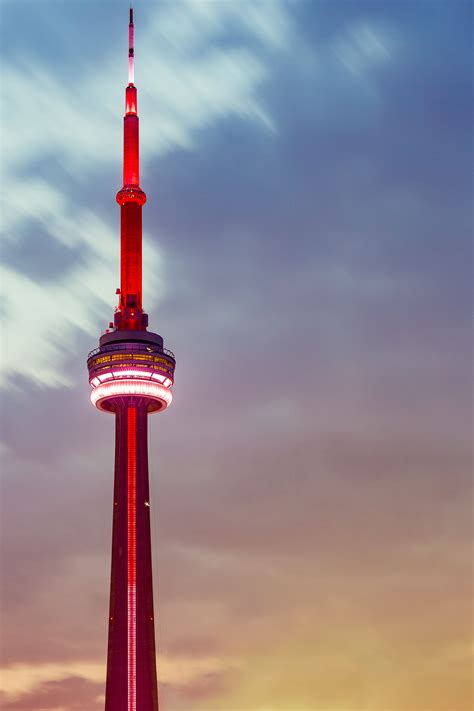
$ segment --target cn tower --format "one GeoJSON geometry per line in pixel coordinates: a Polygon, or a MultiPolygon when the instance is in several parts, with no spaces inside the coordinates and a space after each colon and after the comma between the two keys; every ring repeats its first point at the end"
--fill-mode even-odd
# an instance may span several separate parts
{"type": "Polygon", "coordinates": [[[149,413],[164,411],[171,404],[175,365],[174,354],[164,348],[162,336],[147,330],[148,318],[142,303],[142,208],[147,199],[139,180],[139,121],[137,113],[137,90],[134,84],[134,33],[133,12],[130,8],[129,39],[129,81],[125,91],[123,186],[116,195],[121,217],[120,256],[121,286],[117,289],[118,303],[113,322],[99,340],[99,346],[89,354],[87,362],[92,403],[100,410],[115,415],[115,460],[111,576],[105,711],[158,711],[150,525],[150,504],[148,470],[147,431],[149,413]]]}

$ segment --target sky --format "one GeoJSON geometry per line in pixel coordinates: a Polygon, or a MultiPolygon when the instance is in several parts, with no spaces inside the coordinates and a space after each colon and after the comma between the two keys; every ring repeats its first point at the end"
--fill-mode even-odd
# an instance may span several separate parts
{"type": "MultiPolygon", "coordinates": [[[[141,125],[141,183],[149,198],[144,210],[144,302],[151,326],[177,355],[173,407],[149,420],[152,532],[160,711],[468,711],[472,708],[471,403],[472,59],[472,4],[458,1],[178,0],[172,2],[135,0],[136,74],[141,125]]],[[[85,359],[112,317],[119,276],[119,212],[114,195],[121,186],[122,119],[127,71],[128,3],[69,0],[1,0],[2,325],[2,647],[0,703],[5,711],[96,711],[103,710],[112,511],[114,421],[91,407],[85,359]]]]}

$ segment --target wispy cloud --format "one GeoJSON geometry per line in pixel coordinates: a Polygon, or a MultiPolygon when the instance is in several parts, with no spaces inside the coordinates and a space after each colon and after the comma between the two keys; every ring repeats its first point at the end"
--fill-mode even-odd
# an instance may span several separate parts
{"type": "MultiPolygon", "coordinates": [[[[3,153],[4,184],[2,214],[7,241],[18,243],[28,229],[29,245],[33,245],[39,268],[49,260],[43,244],[34,242],[34,223],[39,224],[57,242],[82,250],[83,259],[45,289],[16,264],[7,265],[4,276],[6,348],[2,358],[5,375],[20,373],[49,385],[64,385],[69,381],[62,367],[78,328],[94,335],[99,319],[104,325],[112,316],[112,303],[118,276],[118,231],[109,222],[93,214],[88,206],[91,191],[95,192],[101,167],[119,163],[121,131],[117,64],[108,56],[97,66],[84,65],[66,84],[38,62],[24,57],[22,65],[12,66],[6,59],[3,69],[4,104],[8,107],[8,136],[3,153]],[[35,358],[22,358],[30,342],[35,342],[35,358]]],[[[230,115],[259,123],[266,130],[274,130],[273,122],[257,91],[272,70],[267,54],[284,46],[290,26],[289,15],[283,3],[266,3],[257,8],[248,3],[241,4],[184,2],[177,5],[169,3],[152,12],[148,23],[141,31],[138,52],[138,80],[147,118],[143,125],[142,142],[145,163],[173,149],[192,149],[199,130],[230,115]],[[239,27],[243,34],[239,43],[224,50],[220,45],[222,38],[239,27]]],[[[147,241],[144,280],[146,305],[151,308],[166,288],[161,256],[147,241]]]]}
{"type": "MultiPolygon", "coordinates": [[[[68,663],[44,664],[16,664],[12,666],[0,668],[0,693],[4,694],[4,699],[10,702],[17,701],[39,690],[46,685],[50,685],[55,682],[62,682],[71,678],[81,679],[94,684],[104,684],[105,674],[104,663],[85,661],[77,661],[68,663]]],[[[159,683],[185,689],[204,683],[211,677],[240,669],[241,663],[237,661],[210,656],[158,655],[157,664],[159,683]]]]}
{"type": "Polygon", "coordinates": [[[383,64],[391,59],[392,51],[388,40],[380,29],[367,22],[360,22],[350,26],[342,33],[337,36],[333,43],[333,50],[344,67],[354,74],[359,76],[368,72],[379,64],[383,64]]]}

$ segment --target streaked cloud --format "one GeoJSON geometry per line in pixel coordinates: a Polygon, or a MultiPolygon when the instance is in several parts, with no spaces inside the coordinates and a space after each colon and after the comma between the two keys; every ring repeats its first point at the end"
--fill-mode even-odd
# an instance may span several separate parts
{"type": "Polygon", "coordinates": [[[340,62],[351,72],[357,75],[361,75],[369,70],[374,66],[389,61],[391,57],[391,52],[388,41],[383,35],[381,31],[372,26],[367,21],[350,26],[334,40],[333,49],[340,62]]]}
{"type": "MultiPolygon", "coordinates": [[[[112,303],[117,283],[118,247],[115,227],[95,216],[87,206],[89,194],[103,165],[119,163],[121,137],[120,110],[121,102],[117,66],[112,56],[105,57],[94,67],[82,64],[67,81],[26,55],[20,65],[11,65],[7,57],[3,67],[3,93],[8,112],[8,141],[4,145],[3,170],[6,177],[2,211],[6,240],[16,244],[26,233],[39,267],[49,262],[47,247],[35,231],[36,223],[56,241],[80,252],[82,258],[45,290],[44,285],[29,278],[15,260],[5,267],[4,288],[8,304],[5,309],[6,346],[3,363],[5,374],[21,373],[51,386],[68,384],[63,365],[78,328],[95,336],[97,324],[113,317],[112,303]],[[36,343],[36,358],[27,360],[21,357],[26,345],[24,324],[28,324],[28,340],[36,343]],[[35,177],[25,177],[33,166],[37,166],[35,177]]],[[[153,158],[173,149],[192,149],[199,130],[230,115],[257,122],[265,129],[274,130],[273,122],[259,96],[258,88],[272,71],[265,53],[283,47],[291,19],[283,3],[268,3],[258,8],[246,3],[233,7],[224,3],[205,4],[188,2],[177,5],[169,3],[151,11],[148,23],[139,30],[138,83],[146,115],[155,117],[142,128],[142,147],[144,167],[153,158]],[[224,49],[218,46],[222,36],[240,27],[244,33],[239,45],[224,49]]],[[[151,309],[166,289],[162,259],[145,234],[145,302],[151,309]]]]}
{"type": "MultiPolygon", "coordinates": [[[[0,692],[3,696],[5,703],[20,702],[29,695],[56,682],[62,682],[72,679],[79,679],[89,683],[104,686],[105,668],[103,663],[95,663],[87,661],[75,661],[75,662],[48,664],[17,664],[0,669],[0,692]]],[[[175,686],[179,688],[190,688],[200,684],[205,686],[206,682],[210,677],[239,669],[241,664],[235,661],[213,657],[180,655],[174,656],[158,655],[157,664],[159,682],[167,686],[175,686]]]]}

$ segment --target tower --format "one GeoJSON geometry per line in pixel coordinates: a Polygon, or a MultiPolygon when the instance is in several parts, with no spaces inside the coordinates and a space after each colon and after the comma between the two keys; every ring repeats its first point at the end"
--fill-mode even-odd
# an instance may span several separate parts
{"type": "Polygon", "coordinates": [[[174,379],[175,359],[171,351],[164,348],[162,336],[147,330],[148,318],[142,307],[142,208],[147,199],[139,184],[139,121],[137,113],[137,92],[134,82],[134,33],[133,12],[130,8],[129,39],[129,82],[125,92],[123,186],[115,197],[120,206],[121,226],[120,234],[121,281],[114,321],[100,338],[98,347],[89,354],[87,362],[92,402],[98,409],[115,415],[115,460],[110,598],[105,711],[158,711],[151,552],[147,438],[148,413],[164,411],[172,401],[171,389],[174,379]]]}

